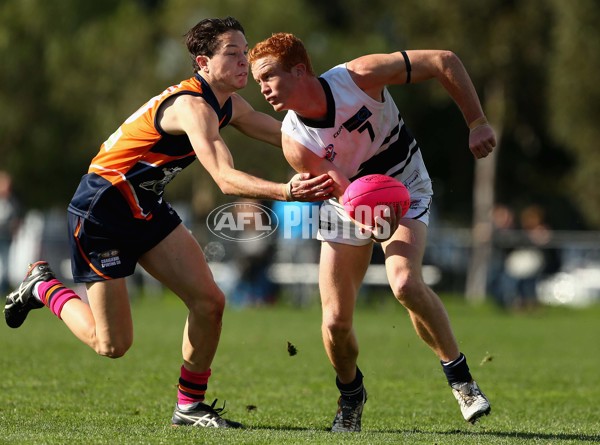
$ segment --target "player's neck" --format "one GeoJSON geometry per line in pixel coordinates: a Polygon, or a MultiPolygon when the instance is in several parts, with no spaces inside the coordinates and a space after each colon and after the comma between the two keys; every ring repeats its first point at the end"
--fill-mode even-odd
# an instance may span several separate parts
{"type": "Polygon", "coordinates": [[[218,80],[213,78],[209,75],[198,72],[197,74],[202,77],[209,86],[218,102],[221,108],[225,103],[231,96],[235,92],[240,89],[233,86],[226,82],[218,80]]]}
{"type": "Polygon", "coordinates": [[[326,118],[327,114],[327,101],[325,93],[321,84],[316,77],[312,77],[307,83],[307,86],[301,90],[301,97],[299,100],[299,106],[294,110],[297,114],[304,118],[312,120],[321,120],[326,118]]]}

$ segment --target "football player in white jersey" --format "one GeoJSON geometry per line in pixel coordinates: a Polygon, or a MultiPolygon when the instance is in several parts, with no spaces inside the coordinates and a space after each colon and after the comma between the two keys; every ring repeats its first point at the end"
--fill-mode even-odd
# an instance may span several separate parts
{"type": "Polygon", "coordinates": [[[440,359],[443,370],[466,420],[472,423],[491,410],[490,404],[474,380],[453,333],[447,313],[440,299],[423,280],[421,270],[426,241],[429,210],[433,193],[430,180],[417,143],[404,123],[386,85],[398,85],[434,79],[441,84],[459,107],[470,130],[469,147],[476,160],[488,156],[496,146],[496,135],[488,123],[471,80],[460,59],[450,50],[420,50],[366,55],[334,67],[318,77],[314,74],[308,54],[302,42],[292,34],[278,33],[256,45],[249,53],[252,74],[265,98],[276,111],[287,111],[282,127],[284,153],[290,165],[298,171],[317,175],[327,173],[336,181],[333,198],[322,205],[318,238],[322,240],[319,281],[323,312],[322,335],[326,352],[335,371],[340,396],[331,431],[360,431],[362,410],[367,398],[362,374],[357,365],[358,343],[353,327],[353,315],[357,294],[370,262],[374,241],[381,242],[390,286],[396,298],[407,310],[417,333],[440,359]],[[411,192],[411,208],[401,220],[394,215],[387,219],[392,231],[370,233],[371,237],[362,236],[343,208],[341,200],[346,188],[353,179],[372,173],[388,174],[402,181],[411,192]]]}

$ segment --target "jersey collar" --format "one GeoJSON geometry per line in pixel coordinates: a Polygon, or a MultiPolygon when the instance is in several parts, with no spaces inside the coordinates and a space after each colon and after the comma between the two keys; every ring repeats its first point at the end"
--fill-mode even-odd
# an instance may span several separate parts
{"type": "Polygon", "coordinates": [[[298,115],[299,120],[307,126],[314,128],[330,128],[334,126],[335,122],[335,101],[330,87],[326,80],[320,77],[318,79],[322,86],[326,97],[326,106],[327,110],[326,114],[325,119],[321,120],[314,120],[301,117],[303,116],[298,115]]]}

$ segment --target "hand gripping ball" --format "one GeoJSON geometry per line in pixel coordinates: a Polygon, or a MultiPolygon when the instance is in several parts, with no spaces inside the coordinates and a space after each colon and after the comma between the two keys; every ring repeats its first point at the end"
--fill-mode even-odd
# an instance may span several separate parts
{"type": "Polygon", "coordinates": [[[383,212],[386,207],[390,207],[395,211],[401,208],[401,216],[404,216],[410,207],[410,195],[403,183],[389,176],[380,174],[371,174],[359,178],[352,182],[347,188],[343,196],[343,204],[346,211],[352,218],[360,223],[370,227],[374,227],[374,220],[376,216],[383,216],[383,212]]]}

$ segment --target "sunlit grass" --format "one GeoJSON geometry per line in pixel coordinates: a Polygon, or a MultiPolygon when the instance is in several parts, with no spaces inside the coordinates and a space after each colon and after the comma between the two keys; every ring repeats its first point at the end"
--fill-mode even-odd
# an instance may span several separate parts
{"type": "Polygon", "coordinates": [[[282,306],[240,310],[229,307],[225,316],[222,338],[209,385],[208,400],[227,401],[227,417],[244,423],[247,428],[239,431],[221,431],[170,427],[180,363],[180,341],[185,312],[182,304],[172,296],[161,299],[141,299],[133,302],[136,339],[126,357],[116,360],[99,357],[81,344],[46,309],[33,312],[23,327],[15,331],[1,326],[0,343],[0,443],[180,444],[199,443],[265,444],[296,443],[329,444],[350,443],[372,444],[385,443],[462,444],[499,443],[591,443],[600,441],[600,308],[577,310],[543,308],[535,313],[506,314],[489,307],[472,308],[452,298],[447,304],[462,351],[466,353],[473,373],[493,404],[492,414],[473,426],[463,421],[436,358],[416,336],[405,312],[398,304],[359,305],[355,322],[361,346],[360,364],[370,396],[365,408],[362,433],[339,436],[327,431],[335,412],[337,396],[333,373],[322,348],[320,336],[320,310],[316,307],[300,310],[282,306]],[[292,357],[288,352],[288,341],[299,351],[292,357]]]}

